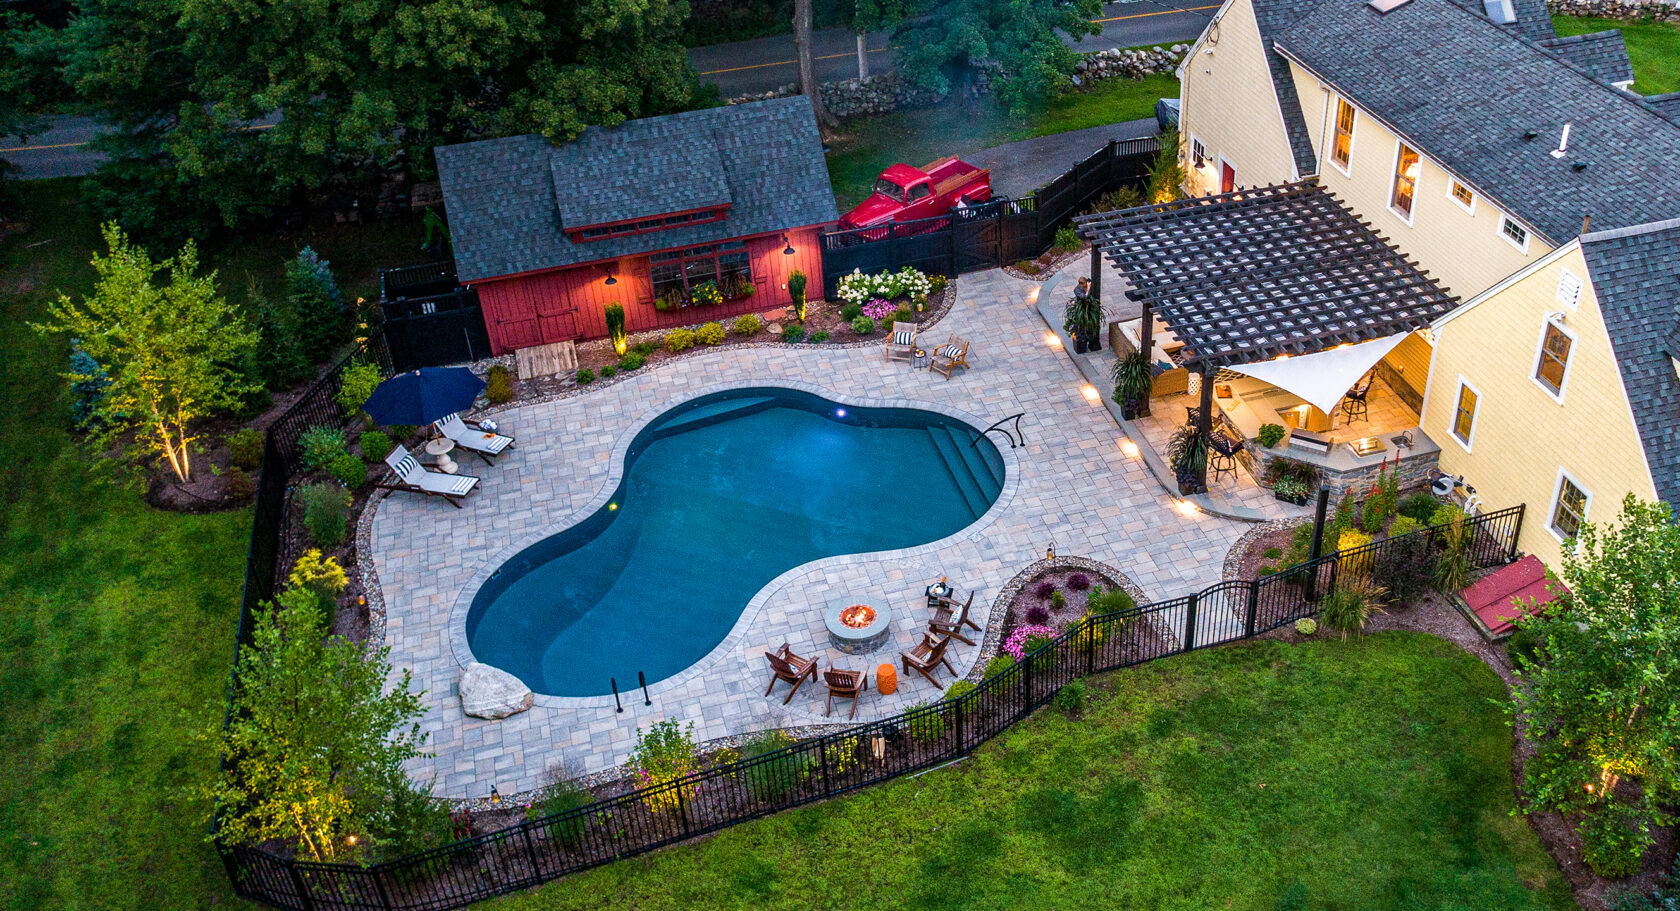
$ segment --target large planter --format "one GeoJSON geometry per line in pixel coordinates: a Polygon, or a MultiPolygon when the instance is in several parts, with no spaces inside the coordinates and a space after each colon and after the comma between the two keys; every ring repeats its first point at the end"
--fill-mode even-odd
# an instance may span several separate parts
{"type": "Polygon", "coordinates": [[[1083,335],[1076,333],[1072,336],[1074,347],[1074,352],[1078,354],[1084,354],[1088,352],[1089,348],[1087,341],[1083,335]]]}

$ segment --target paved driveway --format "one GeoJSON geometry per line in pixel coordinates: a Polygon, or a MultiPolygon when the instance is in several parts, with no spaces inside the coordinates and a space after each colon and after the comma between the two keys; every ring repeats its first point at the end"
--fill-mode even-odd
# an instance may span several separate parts
{"type": "Polygon", "coordinates": [[[1153,117],[1039,137],[996,146],[965,157],[972,164],[991,169],[993,193],[1022,197],[1064,173],[1111,141],[1154,136],[1158,128],[1153,117]]]}
{"type": "MultiPolygon", "coordinates": [[[[1120,568],[1152,598],[1172,596],[1218,582],[1224,555],[1247,524],[1178,510],[1140,462],[1121,454],[1117,427],[1104,408],[1087,400],[1066,355],[1046,344],[1046,327],[1032,304],[1037,286],[993,271],[961,278],[957,305],[929,335],[958,334],[973,340],[972,370],[945,378],[884,361],[881,348],[770,347],[724,350],[684,359],[573,398],[510,409],[496,416],[519,440],[517,451],[499,465],[474,468],[484,482],[461,511],[425,498],[392,496],[364,524],[387,613],[386,636],[396,667],[410,669],[426,693],[423,725],[437,758],[414,762],[411,771],[446,797],[483,797],[494,784],[504,795],[529,790],[557,772],[575,775],[607,769],[625,760],[639,726],[670,717],[694,722],[699,740],[770,728],[824,723],[822,688],[809,684],[786,706],[762,695],[769,675],[761,652],[787,640],[797,651],[854,668],[892,661],[919,637],[927,612],[917,604],[922,586],[943,574],[980,592],[974,603],[983,627],[1002,586],[1054,542],[1058,554],[1088,556],[1120,568]],[[1028,444],[1010,456],[1008,487],[992,510],[957,536],[907,551],[823,559],[788,571],[755,596],[727,639],[692,668],[651,687],[652,707],[628,697],[621,715],[610,698],[539,697],[532,710],[497,722],[464,717],[454,688],[469,658],[462,626],[466,608],[482,579],[523,544],[594,511],[619,481],[622,448],[639,425],[680,401],[722,386],[767,383],[816,388],[841,401],[906,403],[966,416],[978,426],[1020,411],[1028,444]],[[820,611],[840,596],[884,600],[900,617],[891,643],[865,660],[829,651],[820,611]]],[[[858,719],[881,717],[942,693],[920,678],[904,680],[892,698],[872,691],[859,708],[858,719]]],[[[951,655],[959,675],[973,667],[980,648],[959,645],[951,655]]]]}

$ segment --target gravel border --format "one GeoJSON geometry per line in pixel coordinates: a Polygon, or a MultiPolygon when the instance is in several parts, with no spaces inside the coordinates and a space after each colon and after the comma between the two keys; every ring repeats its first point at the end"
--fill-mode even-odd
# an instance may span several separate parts
{"type": "Polygon", "coordinates": [[[1293,528],[1303,524],[1310,524],[1313,520],[1309,517],[1292,517],[1262,522],[1253,526],[1237,539],[1228,551],[1223,563],[1221,581],[1248,581],[1240,572],[1241,567],[1246,551],[1253,541],[1274,532],[1293,528]]]}

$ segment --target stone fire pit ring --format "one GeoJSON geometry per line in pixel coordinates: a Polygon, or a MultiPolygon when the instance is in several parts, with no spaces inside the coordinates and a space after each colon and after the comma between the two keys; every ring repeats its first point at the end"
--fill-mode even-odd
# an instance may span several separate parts
{"type": "Polygon", "coordinates": [[[882,604],[869,604],[857,599],[845,599],[830,602],[824,613],[824,620],[832,646],[847,654],[866,654],[876,650],[890,638],[891,609],[882,604]],[[868,616],[868,622],[860,626],[853,626],[842,620],[842,616],[854,617],[858,611],[868,616]]]}

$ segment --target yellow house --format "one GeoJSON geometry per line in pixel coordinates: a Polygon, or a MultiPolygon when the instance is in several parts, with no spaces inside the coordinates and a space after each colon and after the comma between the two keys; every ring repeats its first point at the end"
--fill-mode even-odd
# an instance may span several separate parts
{"type": "Polygon", "coordinates": [[[1558,39],[1541,0],[1226,0],[1180,65],[1182,158],[1191,196],[1215,195],[1312,179],[1463,303],[1393,349],[1372,371],[1403,408],[1413,408],[1443,471],[1466,478],[1488,509],[1527,504],[1521,547],[1555,564],[1564,539],[1583,518],[1612,518],[1624,494],[1667,498],[1680,491],[1680,469],[1669,469],[1669,414],[1680,417],[1680,392],[1667,335],[1680,339],[1680,250],[1673,221],[1680,213],[1680,97],[1642,98],[1628,90],[1634,78],[1619,31],[1558,39]]]}
{"type": "Polygon", "coordinates": [[[1680,382],[1675,359],[1680,349],[1680,218],[1658,223],[1583,235],[1472,299],[1434,324],[1436,341],[1422,426],[1441,445],[1440,468],[1467,479],[1487,503],[1528,505],[1518,546],[1556,567],[1564,543],[1584,521],[1614,518],[1625,495],[1669,500],[1680,493],[1680,382]]]}

